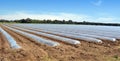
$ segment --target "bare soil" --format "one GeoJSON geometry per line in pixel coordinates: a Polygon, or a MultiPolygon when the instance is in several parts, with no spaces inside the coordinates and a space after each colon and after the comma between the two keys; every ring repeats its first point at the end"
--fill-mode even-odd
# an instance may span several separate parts
{"type": "MultiPolygon", "coordinates": [[[[102,44],[98,43],[86,42],[87,41],[78,40],[82,43],[81,44],[77,45],[71,45],[63,42],[59,42],[59,40],[57,40],[50,38],[40,35],[39,35],[32,33],[31,34],[37,35],[37,36],[52,40],[60,43],[62,45],[55,47],[51,47],[37,42],[21,34],[15,32],[1,25],[1,27],[11,35],[22,48],[20,49],[15,49],[11,48],[7,40],[3,35],[4,34],[0,33],[0,61],[120,61],[120,40],[116,41],[117,42],[112,42],[104,40],[102,44]]],[[[29,31],[28,33],[30,33],[29,31]]]]}

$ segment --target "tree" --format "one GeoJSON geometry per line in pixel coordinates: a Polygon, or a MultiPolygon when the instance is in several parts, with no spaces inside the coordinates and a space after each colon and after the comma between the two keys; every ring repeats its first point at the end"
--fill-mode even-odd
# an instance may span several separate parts
{"type": "Polygon", "coordinates": [[[24,21],[27,23],[31,23],[32,19],[28,18],[24,21]]]}
{"type": "Polygon", "coordinates": [[[73,21],[72,20],[68,20],[68,24],[73,24],[73,21]]]}

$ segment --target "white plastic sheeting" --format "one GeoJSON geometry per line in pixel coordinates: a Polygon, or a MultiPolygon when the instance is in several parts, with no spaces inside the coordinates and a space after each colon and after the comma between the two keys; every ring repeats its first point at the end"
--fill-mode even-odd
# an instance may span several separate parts
{"type": "Polygon", "coordinates": [[[114,41],[116,41],[116,39],[120,39],[120,27],[110,26],[100,26],[86,25],[65,25],[51,24],[23,24],[25,25],[21,24],[13,24],[16,26],[23,26],[27,28],[28,28],[42,29],[44,32],[44,30],[51,31],[54,33],[55,32],[68,34],[72,34],[80,36],[84,36],[88,37],[95,38],[103,40],[114,41]]]}
{"type": "MultiPolygon", "coordinates": [[[[110,34],[110,32],[108,33],[103,31],[101,32],[97,30],[91,31],[88,29],[89,30],[85,30],[79,29],[81,30],[76,30],[72,29],[74,30],[66,29],[67,30],[63,29],[61,30],[49,29],[52,31],[62,32],[63,34],[63,32],[66,33],[73,33],[71,34],[76,33],[80,35],[83,34],[95,35],[105,37],[113,38],[116,39],[114,38],[119,39],[120,39],[120,37],[119,32],[117,35],[115,32],[111,32],[110,34]]],[[[109,38],[107,38],[107,39],[108,39],[109,38]]]]}
{"type": "Polygon", "coordinates": [[[16,42],[12,36],[11,36],[5,31],[1,28],[0,27],[0,33],[1,31],[4,36],[5,36],[9,43],[11,47],[11,48],[15,48],[16,49],[21,48],[16,42]]]}
{"type": "Polygon", "coordinates": [[[81,36],[80,35],[88,37],[96,38],[104,40],[113,41],[113,42],[116,41],[116,38],[107,37],[103,36],[94,35],[88,34],[81,34],[83,33],[77,35],[81,36]]]}
{"type": "MultiPolygon", "coordinates": [[[[102,43],[103,42],[99,39],[88,37],[75,35],[63,33],[55,32],[52,33],[57,34],[64,36],[77,39],[83,40],[91,42],[98,42],[102,43]]],[[[71,43],[78,44],[79,42],[75,40],[71,41],[73,40],[66,39],[62,37],[63,38],[56,36],[55,36],[48,34],[40,32],[32,31],[32,32],[43,35],[55,38],[65,41],[71,43]]],[[[31,32],[31,30],[26,30],[29,31],[31,32]]],[[[18,28],[19,28],[19,27],[18,26],[18,28]]]]}
{"type": "Polygon", "coordinates": [[[54,34],[56,34],[68,37],[76,39],[78,39],[91,42],[98,42],[102,43],[102,40],[94,38],[82,36],[70,34],[61,33],[57,32],[54,32],[54,34]]]}
{"type": "MultiPolygon", "coordinates": [[[[116,41],[116,38],[108,37],[96,35],[89,34],[85,34],[81,32],[81,33],[70,32],[62,31],[62,33],[66,33],[75,35],[82,36],[90,37],[99,39],[112,41],[116,41]]],[[[47,32],[49,32],[48,30],[47,32]]],[[[54,33],[54,32],[53,31],[53,33],[54,33]]]]}
{"type": "Polygon", "coordinates": [[[107,34],[103,32],[96,32],[90,31],[92,32],[88,31],[90,32],[86,31],[83,31],[80,33],[77,34],[85,33],[84,34],[96,35],[106,37],[118,39],[120,39],[120,35],[115,35],[113,31],[113,34],[111,31],[111,34],[107,34]]]}
{"type": "Polygon", "coordinates": [[[45,36],[55,39],[56,39],[60,41],[61,41],[72,44],[80,44],[80,41],[75,40],[73,39],[62,37],[50,34],[39,32],[31,30],[25,29],[18,27],[14,27],[28,32],[30,32],[34,33],[45,36]]]}
{"type": "Polygon", "coordinates": [[[6,27],[13,31],[17,32],[26,36],[27,37],[32,38],[34,40],[47,45],[52,46],[56,46],[61,45],[59,43],[46,39],[42,38],[32,34],[30,34],[26,32],[21,31],[16,29],[11,28],[7,26],[4,27],[6,27]]]}
{"type": "MultiPolygon", "coordinates": [[[[68,32],[58,32],[61,33],[66,33],[79,36],[83,36],[88,37],[100,39],[104,40],[113,41],[113,42],[116,41],[116,38],[108,37],[95,35],[89,34],[85,34],[81,32],[81,33],[68,32]]],[[[39,31],[47,32],[55,34],[59,34],[54,32],[56,31],[52,32],[54,31],[41,30],[39,31]]],[[[39,30],[38,28],[37,30],[39,30]]]]}
{"type": "Polygon", "coordinates": [[[21,24],[14,24],[16,25],[28,27],[30,28],[30,27],[43,29],[46,30],[50,30],[61,31],[65,31],[69,32],[73,31],[71,32],[81,33],[81,32],[85,34],[89,34],[101,36],[110,37],[120,39],[120,27],[110,26],[100,26],[86,25],[66,25],[52,24],[23,24],[25,25],[21,24]]]}

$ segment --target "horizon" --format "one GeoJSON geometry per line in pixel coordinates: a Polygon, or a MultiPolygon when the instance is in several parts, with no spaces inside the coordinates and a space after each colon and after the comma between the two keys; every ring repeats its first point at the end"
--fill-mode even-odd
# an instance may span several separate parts
{"type": "Polygon", "coordinates": [[[116,0],[115,1],[113,0],[11,0],[13,1],[7,0],[2,0],[0,3],[1,10],[0,11],[0,19],[12,20],[19,19],[23,19],[27,18],[43,20],[43,19],[60,20],[71,20],[79,22],[87,21],[88,22],[94,22],[111,23],[120,23],[120,19],[119,16],[120,16],[119,12],[120,10],[119,5],[120,5],[119,3],[120,1],[116,0]]]}

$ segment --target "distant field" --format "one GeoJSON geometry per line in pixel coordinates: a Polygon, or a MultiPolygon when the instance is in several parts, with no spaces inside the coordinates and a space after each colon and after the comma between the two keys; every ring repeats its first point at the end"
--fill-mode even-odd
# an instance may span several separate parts
{"type": "Polygon", "coordinates": [[[86,25],[69,25],[51,24],[1,24],[0,35],[0,61],[120,61],[120,27],[110,26],[104,26],[86,25]]]}

